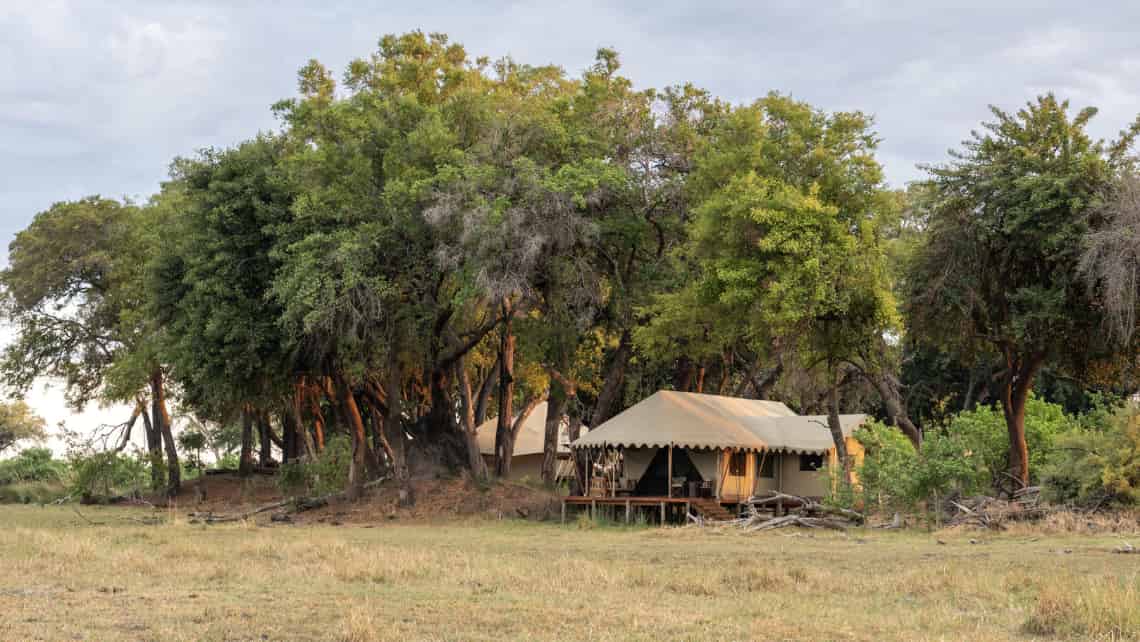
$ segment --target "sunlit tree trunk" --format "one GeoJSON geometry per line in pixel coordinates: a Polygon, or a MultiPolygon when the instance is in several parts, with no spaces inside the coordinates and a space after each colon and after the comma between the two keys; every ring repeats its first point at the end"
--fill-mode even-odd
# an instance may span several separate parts
{"type": "Polygon", "coordinates": [[[1001,400],[1009,438],[1008,473],[1015,486],[1014,490],[1028,486],[1029,482],[1029,468],[1028,449],[1025,431],[1025,409],[1036,376],[1045,360],[1042,355],[1017,356],[1011,348],[1006,348],[1007,371],[1002,387],[1002,396],[1001,400]]]}
{"type": "Polygon", "coordinates": [[[167,465],[167,479],[166,492],[168,496],[173,497],[180,491],[181,483],[180,467],[177,450],[172,431],[171,420],[166,404],[163,373],[160,369],[156,369],[152,374],[150,383],[152,399],[152,419],[156,432],[160,433],[166,455],[167,465]]]}
{"type": "Polygon", "coordinates": [[[343,373],[337,372],[334,381],[339,402],[352,435],[353,445],[353,454],[350,464],[348,486],[346,490],[346,496],[349,501],[355,501],[362,497],[367,464],[366,460],[368,452],[367,438],[363,424],[363,420],[350,385],[343,373]]]}

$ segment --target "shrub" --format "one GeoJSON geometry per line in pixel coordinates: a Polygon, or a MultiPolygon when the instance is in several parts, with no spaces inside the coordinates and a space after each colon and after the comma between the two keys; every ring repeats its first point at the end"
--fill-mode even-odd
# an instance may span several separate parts
{"type": "Polygon", "coordinates": [[[970,442],[965,438],[945,430],[928,432],[919,453],[899,429],[872,422],[856,431],[855,436],[865,449],[864,461],[857,471],[864,505],[889,511],[913,509],[918,503],[953,493],[973,494],[988,477],[988,472],[980,469],[979,460],[974,454],[970,442]]]}
{"type": "Polygon", "coordinates": [[[343,490],[347,486],[349,465],[352,457],[352,444],[350,438],[344,435],[337,435],[328,439],[323,450],[314,461],[304,461],[286,464],[280,468],[279,483],[284,492],[291,493],[304,490],[313,495],[325,495],[343,490]]]}
{"type": "Polygon", "coordinates": [[[52,450],[45,448],[28,448],[20,452],[16,457],[0,462],[0,485],[12,484],[20,482],[60,482],[68,471],[66,462],[53,459],[52,450]]]}
{"type": "Polygon", "coordinates": [[[896,428],[877,422],[863,426],[855,432],[855,437],[865,449],[864,461],[857,472],[865,507],[877,507],[881,510],[903,510],[913,505],[913,477],[917,464],[918,456],[909,440],[896,428]]]}
{"type": "MultiPolygon", "coordinates": [[[[981,406],[971,411],[965,411],[952,416],[945,431],[970,453],[977,463],[979,478],[978,492],[987,491],[1007,485],[1009,437],[1001,407],[981,406]]],[[[1079,425],[1077,420],[1065,414],[1062,407],[1031,395],[1026,405],[1025,427],[1029,456],[1030,483],[1039,483],[1041,472],[1051,456],[1057,436],[1079,425]]]]}
{"type": "Polygon", "coordinates": [[[69,455],[73,475],[71,490],[74,495],[107,497],[123,494],[139,494],[151,483],[149,468],[145,455],[130,456],[112,451],[105,452],[74,452],[69,455]]]}
{"type": "Polygon", "coordinates": [[[1140,504],[1140,410],[1133,408],[1117,408],[1111,419],[1098,423],[1087,423],[1071,428],[1057,438],[1055,450],[1043,473],[1043,489],[1046,499],[1054,502],[1096,506],[1107,504],[1131,505],[1140,504]]]}

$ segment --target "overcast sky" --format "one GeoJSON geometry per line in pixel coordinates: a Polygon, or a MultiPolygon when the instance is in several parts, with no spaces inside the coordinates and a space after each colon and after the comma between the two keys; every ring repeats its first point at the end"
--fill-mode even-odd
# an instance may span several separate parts
{"type": "Polygon", "coordinates": [[[314,57],[339,71],[352,58],[371,53],[380,35],[417,29],[446,32],[472,55],[509,56],[530,64],[556,63],[575,75],[589,65],[599,45],[618,49],[627,75],[643,88],[691,81],[730,101],[745,102],[776,89],[829,110],[861,110],[874,114],[882,141],[879,157],[895,187],[920,176],[916,163],[938,162],[987,115],[987,103],[1014,109],[1033,96],[1051,90],[1079,105],[1102,108],[1092,130],[1109,138],[1140,113],[1140,53],[1135,28],[1140,22],[1140,3],[1104,0],[1099,2],[954,2],[856,0],[803,2],[631,2],[499,3],[321,1],[0,0],[0,242],[6,246],[12,235],[53,202],[93,194],[142,198],[156,190],[171,159],[202,147],[228,145],[275,125],[268,106],[294,93],[296,69],[314,57]]]}

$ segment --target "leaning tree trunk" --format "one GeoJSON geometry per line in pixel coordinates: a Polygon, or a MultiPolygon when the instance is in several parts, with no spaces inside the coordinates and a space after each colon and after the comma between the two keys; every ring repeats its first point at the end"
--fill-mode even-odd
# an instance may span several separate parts
{"type": "Polygon", "coordinates": [[[602,388],[598,395],[594,409],[589,418],[590,426],[595,428],[599,426],[610,418],[620,395],[626,369],[632,355],[632,337],[627,329],[622,335],[617,349],[606,373],[602,388]]]}
{"type": "Polygon", "coordinates": [[[852,463],[848,453],[846,439],[843,434],[839,413],[839,391],[840,381],[833,367],[829,373],[833,382],[830,386],[829,391],[828,416],[828,425],[836,451],[837,458],[843,472],[843,480],[845,484],[853,484],[854,479],[852,463]]]}
{"type": "Polygon", "coordinates": [[[510,461],[513,457],[514,446],[523,425],[529,418],[533,411],[543,400],[543,395],[534,395],[526,400],[517,417],[511,425],[508,439],[504,446],[505,460],[510,461]]]}
{"type": "Polygon", "coordinates": [[[509,477],[511,466],[511,453],[514,444],[511,439],[513,411],[514,379],[513,374],[515,341],[512,325],[512,313],[509,302],[504,300],[503,305],[504,319],[500,342],[499,403],[499,412],[497,420],[495,447],[495,471],[497,476],[501,478],[509,477]]]}
{"type": "Polygon", "coordinates": [[[570,397],[576,392],[571,387],[554,375],[551,379],[551,387],[547,407],[544,429],[543,460],[541,474],[544,483],[549,486],[553,486],[556,480],[557,469],[557,454],[559,431],[570,397]]]}
{"type": "Polygon", "coordinates": [[[885,406],[888,422],[898,427],[908,438],[916,450],[921,448],[922,437],[921,433],[909,418],[902,396],[898,388],[898,384],[890,375],[877,372],[869,373],[860,369],[860,373],[874,386],[885,406]]]}
{"type": "Polygon", "coordinates": [[[339,403],[352,434],[353,448],[353,455],[350,463],[348,485],[346,489],[346,500],[355,501],[362,497],[366,473],[368,444],[362,418],[350,384],[342,373],[337,372],[333,382],[336,388],[339,403]]]}
{"type": "Polygon", "coordinates": [[[1029,485],[1029,468],[1028,449],[1025,430],[1025,410],[1035,377],[1044,361],[1044,356],[1035,354],[1025,357],[1013,357],[1011,351],[1007,350],[1007,371],[1002,388],[1002,405],[1009,438],[1008,473],[1017,490],[1029,485]]]}
{"type": "Polygon", "coordinates": [[[469,375],[466,370],[464,358],[460,357],[456,362],[455,367],[459,384],[461,403],[462,430],[464,435],[467,452],[468,466],[473,478],[484,481],[488,475],[486,464],[481,453],[477,438],[477,425],[475,421],[475,401],[472,396],[472,388],[469,375]]]}
{"type": "Polygon", "coordinates": [[[169,497],[175,497],[180,490],[181,484],[180,466],[177,451],[172,432],[171,420],[166,404],[163,375],[160,369],[156,369],[151,378],[152,410],[152,420],[156,431],[160,433],[166,455],[167,465],[167,481],[166,492],[169,497]]]}
{"type": "Polygon", "coordinates": [[[481,425],[486,419],[487,412],[491,396],[498,383],[500,368],[498,355],[496,358],[481,385],[479,391],[475,404],[474,417],[474,424],[477,426],[481,425]]]}

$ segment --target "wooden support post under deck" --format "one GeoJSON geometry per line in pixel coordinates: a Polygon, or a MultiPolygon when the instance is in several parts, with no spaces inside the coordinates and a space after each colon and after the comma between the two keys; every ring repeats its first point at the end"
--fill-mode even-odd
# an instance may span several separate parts
{"type": "Polygon", "coordinates": [[[661,526],[664,526],[666,522],[666,502],[660,502],[660,514],[661,526]]]}
{"type": "Polygon", "coordinates": [[[625,521],[628,525],[631,521],[631,501],[628,499],[626,499],[625,504],[625,521]]]}
{"type": "Polygon", "coordinates": [[[685,523],[687,524],[688,523],[688,519],[690,515],[691,506],[691,502],[686,500],[685,505],[685,523]]]}
{"type": "Polygon", "coordinates": [[[596,500],[591,500],[590,507],[590,516],[591,520],[596,519],[596,500]]]}
{"type": "Polygon", "coordinates": [[[561,523],[565,525],[566,519],[566,504],[565,499],[562,503],[561,508],[561,523]]]}

